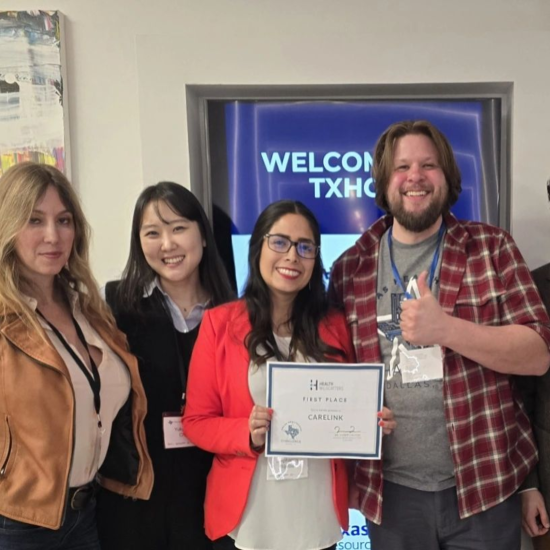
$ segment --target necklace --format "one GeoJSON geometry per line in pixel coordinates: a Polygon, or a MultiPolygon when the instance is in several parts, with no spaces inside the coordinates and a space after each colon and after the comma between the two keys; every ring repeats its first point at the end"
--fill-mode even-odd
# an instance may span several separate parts
{"type": "Polygon", "coordinates": [[[203,304],[207,301],[207,297],[201,298],[203,297],[199,298],[190,305],[186,307],[182,305],[178,307],[180,307],[184,314],[186,314],[192,310],[196,305],[203,304]]]}

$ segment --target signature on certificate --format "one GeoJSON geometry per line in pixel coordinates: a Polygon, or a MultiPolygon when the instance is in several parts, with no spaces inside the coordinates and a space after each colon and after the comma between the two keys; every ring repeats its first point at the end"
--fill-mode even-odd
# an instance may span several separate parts
{"type": "MultiPolygon", "coordinates": [[[[334,429],[337,435],[338,434],[347,434],[356,433],[355,431],[355,427],[353,426],[349,426],[351,427],[347,430],[344,430],[338,426],[335,426],[334,429]]],[[[361,432],[356,432],[359,433],[361,432]]]]}

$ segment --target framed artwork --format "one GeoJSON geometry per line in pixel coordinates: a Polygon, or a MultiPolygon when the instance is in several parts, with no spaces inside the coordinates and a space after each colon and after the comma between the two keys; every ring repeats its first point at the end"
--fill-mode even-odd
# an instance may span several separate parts
{"type": "Polygon", "coordinates": [[[33,161],[53,165],[66,173],[68,169],[68,117],[64,84],[62,16],[58,11],[0,11],[0,175],[12,165],[27,161],[33,161]]]}

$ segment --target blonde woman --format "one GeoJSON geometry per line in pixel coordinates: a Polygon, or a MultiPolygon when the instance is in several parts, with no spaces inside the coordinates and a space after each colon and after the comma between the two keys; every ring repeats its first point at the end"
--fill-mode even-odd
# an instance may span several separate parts
{"type": "Polygon", "coordinates": [[[95,513],[96,482],[132,498],[149,498],[153,477],[143,429],[146,404],[135,358],[127,352],[125,341],[99,294],[88,263],[89,228],[75,193],[66,177],[54,167],[25,162],[9,169],[0,180],[0,548],[12,550],[99,550],[95,513]]]}

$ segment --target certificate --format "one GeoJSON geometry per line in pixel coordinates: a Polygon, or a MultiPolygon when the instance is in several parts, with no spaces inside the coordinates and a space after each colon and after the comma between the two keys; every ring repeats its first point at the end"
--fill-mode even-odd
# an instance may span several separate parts
{"type": "Polygon", "coordinates": [[[377,412],[383,408],[383,364],[301,363],[271,362],[267,363],[267,406],[274,410],[266,441],[266,456],[284,456],[333,458],[380,459],[382,429],[378,425],[377,412]]]}

